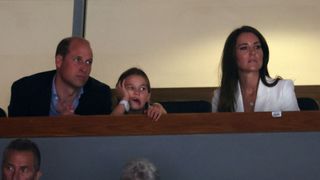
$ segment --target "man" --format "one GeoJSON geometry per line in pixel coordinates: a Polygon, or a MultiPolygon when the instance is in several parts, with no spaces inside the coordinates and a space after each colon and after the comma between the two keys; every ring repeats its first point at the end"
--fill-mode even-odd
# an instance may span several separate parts
{"type": "Polygon", "coordinates": [[[25,139],[16,139],[9,144],[6,148],[3,153],[2,170],[2,180],[37,180],[41,177],[40,167],[40,163],[41,159],[40,152],[36,144],[29,140],[25,139]]]}
{"type": "Polygon", "coordinates": [[[111,100],[111,92],[109,86],[89,76],[91,71],[93,60],[92,50],[88,41],[79,37],[70,37],[64,39],[58,44],[55,57],[56,70],[44,72],[25,77],[13,83],[11,90],[11,97],[10,104],[8,108],[8,116],[42,116],[73,115],[71,114],[86,115],[110,114],[112,105],[111,100]]]}

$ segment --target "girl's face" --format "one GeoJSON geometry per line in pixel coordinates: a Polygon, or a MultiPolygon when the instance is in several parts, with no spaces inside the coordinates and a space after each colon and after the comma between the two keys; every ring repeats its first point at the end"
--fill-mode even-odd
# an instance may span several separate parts
{"type": "Polygon", "coordinates": [[[125,80],[124,85],[129,95],[129,100],[130,108],[133,110],[143,110],[145,106],[146,103],[149,103],[150,99],[151,93],[147,92],[149,91],[148,89],[147,82],[144,77],[137,75],[129,75],[125,80]]]}
{"type": "Polygon", "coordinates": [[[263,52],[262,50],[260,41],[256,35],[252,33],[241,33],[237,39],[236,46],[236,57],[237,61],[238,69],[240,73],[247,72],[259,72],[260,68],[262,67],[263,61],[263,52]]]}

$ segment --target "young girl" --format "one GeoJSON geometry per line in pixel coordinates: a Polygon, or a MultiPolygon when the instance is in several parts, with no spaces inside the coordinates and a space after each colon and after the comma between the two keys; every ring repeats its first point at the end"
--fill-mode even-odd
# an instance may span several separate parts
{"type": "Polygon", "coordinates": [[[148,78],[144,71],[138,68],[134,67],[122,73],[117,83],[116,88],[117,96],[120,100],[118,105],[114,109],[111,115],[135,114],[145,114],[154,120],[158,120],[162,114],[166,114],[167,113],[161,104],[158,103],[150,104],[151,90],[150,83],[148,78]]]}

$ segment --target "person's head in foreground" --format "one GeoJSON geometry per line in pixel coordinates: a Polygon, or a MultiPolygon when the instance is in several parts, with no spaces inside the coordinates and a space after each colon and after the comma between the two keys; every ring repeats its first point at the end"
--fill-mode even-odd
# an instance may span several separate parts
{"type": "Polygon", "coordinates": [[[5,149],[3,153],[2,170],[2,180],[39,180],[41,175],[40,168],[41,157],[39,149],[35,143],[27,139],[17,139],[10,142],[9,144],[5,149]]]}
{"type": "Polygon", "coordinates": [[[122,173],[121,180],[159,180],[160,178],[158,171],[154,164],[148,160],[143,158],[139,158],[141,159],[136,159],[128,162],[124,167],[122,173]]]}

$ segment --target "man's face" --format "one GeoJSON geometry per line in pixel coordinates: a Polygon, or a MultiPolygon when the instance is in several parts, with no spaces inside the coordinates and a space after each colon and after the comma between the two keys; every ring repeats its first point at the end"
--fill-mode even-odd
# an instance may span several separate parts
{"type": "Polygon", "coordinates": [[[34,157],[32,152],[28,151],[21,151],[9,150],[7,154],[7,157],[4,162],[2,166],[2,180],[37,180],[41,177],[41,172],[36,170],[35,168],[36,158],[34,157]]]}
{"type": "Polygon", "coordinates": [[[69,49],[69,53],[64,57],[63,57],[59,54],[56,58],[57,78],[61,79],[63,83],[72,88],[77,89],[82,87],[87,81],[89,77],[91,70],[91,66],[93,61],[92,56],[92,51],[89,44],[85,41],[81,40],[73,40],[70,45],[69,49]]]}

